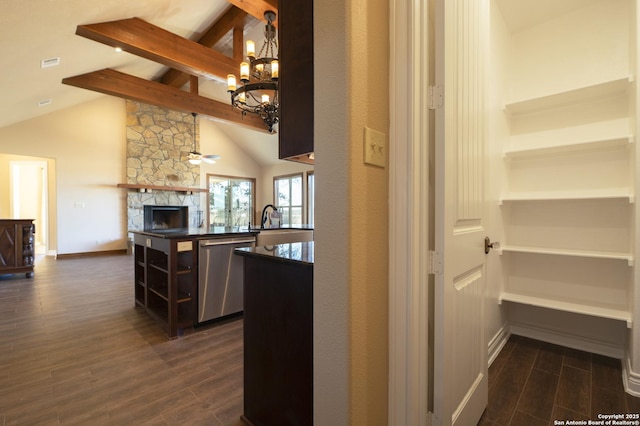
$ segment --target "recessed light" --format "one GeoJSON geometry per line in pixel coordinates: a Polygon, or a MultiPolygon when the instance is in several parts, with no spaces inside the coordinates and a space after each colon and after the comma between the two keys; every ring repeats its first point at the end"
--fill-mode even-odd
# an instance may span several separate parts
{"type": "Polygon", "coordinates": [[[120,47],[115,47],[115,51],[119,53],[123,51],[124,50],[120,47]]]}
{"type": "Polygon", "coordinates": [[[46,99],[38,101],[37,105],[40,107],[46,106],[52,103],[52,99],[46,99]]]}
{"type": "Polygon", "coordinates": [[[60,64],[60,58],[58,57],[53,57],[55,58],[50,58],[42,60],[41,63],[41,68],[47,68],[57,66],[60,64]]]}

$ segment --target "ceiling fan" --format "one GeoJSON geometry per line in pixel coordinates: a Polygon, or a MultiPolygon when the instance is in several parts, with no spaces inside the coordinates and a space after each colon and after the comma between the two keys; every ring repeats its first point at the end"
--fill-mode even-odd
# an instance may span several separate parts
{"type": "Polygon", "coordinates": [[[193,150],[188,154],[187,158],[190,163],[196,165],[200,164],[203,161],[210,164],[215,164],[217,160],[221,159],[221,155],[209,154],[204,154],[204,155],[196,150],[196,125],[197,113],[191,112],[194,120],[193,125],[193,150]]]}

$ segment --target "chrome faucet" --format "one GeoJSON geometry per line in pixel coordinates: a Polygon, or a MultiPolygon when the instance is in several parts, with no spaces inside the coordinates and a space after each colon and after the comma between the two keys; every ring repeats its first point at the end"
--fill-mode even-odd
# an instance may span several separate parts
{"type": "Polygon", "coordinates": [[[269,207],[273,209],[273,211],[277,211],[277,209],[274,205],[270,204],[269,204],[265,206],[262,211],[261,222],[261,229],[264,229],[265,224],[267,220],[266,212],[269,207]]]}

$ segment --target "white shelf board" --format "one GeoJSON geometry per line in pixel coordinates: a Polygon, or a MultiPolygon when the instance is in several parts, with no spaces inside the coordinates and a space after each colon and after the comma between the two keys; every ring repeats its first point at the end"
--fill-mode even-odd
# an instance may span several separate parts
{"type": "Polygon", "coordinates": [[[628,328],[632,327],[632,320],[630,312],[626,310],[601,307],[591,305],[561,301],[552,299],[530,296],[507,292],[500,293],[499,302],[506,301],[557,310],[574,313],[616,320],[625,321],[628,328]]]}
{"type": "Polygon", "coordinates": [[[510,252],[553,255],[567,256],[604,259],[619,260],[627,261],[629,266],[633,266],[633,257],[631,253],[617,252],[605,252],[571,249],[549,248],[536,247],[520,246],[506,245],[501,247],[499,253],[510,252]]]}
{"type": "Polygon", "coordinates": [[[630,135],[615,137],[605,139],[574,142],[526,149],[505,151],[504,158],[508,160],[522,158],[529,158],[535,156],[562,154],[574,152],[583,152],[589,149],[605,149],[617,147],[622,147],[630,144],[634,142],[634,138],[630,135]]]}
{"type": "Polygon", "coordinates": [[[624,94],[629,88],[629,83],[634,80],[630,75],[619,79],[603,82],[567,91],[555,93],[544,96],[512,102],[505,105],[505,109],[512,114],[525,114],[581,102],[594,99],[607,97],[619,94],[624,94]]]}
{"type": "Polygon", "coordinates": [[[499,204],[501,205],[506,202],[539,201],[566,201],[589,200],[613,200],[618,199],[627,201],[634,204],[635,198],[631,191],[626,189],[616,189],[616,190],[600,192],[591,191],[585,192],[547,192],[525,193],[511,193],[501,197],[499,204]]]}

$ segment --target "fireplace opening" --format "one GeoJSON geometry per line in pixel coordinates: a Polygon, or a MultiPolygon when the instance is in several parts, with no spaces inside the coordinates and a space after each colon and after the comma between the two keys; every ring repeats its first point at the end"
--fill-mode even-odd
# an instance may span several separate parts
{"type": "Polygon", "coordinates": [[[144,231],[155,231],[160,230],[164,231],[185,229],[188,228],[188,206],[170,206],[144,205],[144,231]]]}

